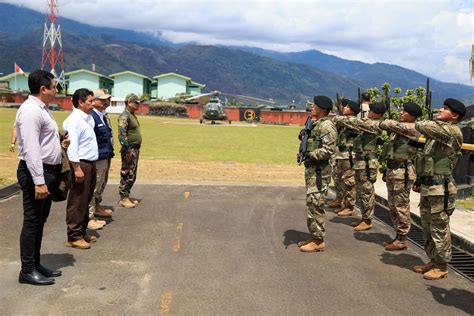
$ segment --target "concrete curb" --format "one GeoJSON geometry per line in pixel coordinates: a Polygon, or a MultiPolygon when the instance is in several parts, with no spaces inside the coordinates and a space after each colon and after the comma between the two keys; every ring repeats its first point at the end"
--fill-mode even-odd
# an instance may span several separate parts
{"type": "MultiPolygon", "coordinates": [[[[452,244],[471,254],[474,254],[474,243],[462,237],[455,234],[455,233],[451,232],[451,234],[452,244]]],[[[376,202],[382,205],[387,208],[388,208],[388,201],[384,198],[378,195],[376,195],[376,202]]],[[[412,212],[411,213],[411,218],[413,222],[417,225],[421,227],[421,218],[416,214],[412,212]]]]}

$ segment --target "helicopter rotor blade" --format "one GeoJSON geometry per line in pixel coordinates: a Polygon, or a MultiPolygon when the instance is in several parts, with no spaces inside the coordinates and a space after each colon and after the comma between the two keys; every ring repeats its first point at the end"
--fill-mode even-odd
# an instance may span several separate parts
{"type": "Polygon", "coordinates": [[[211,96],[209,95],[214,95],[212,91],[211,93],[200,94],[195,96],[190,97],[190,98],[185,99],[185,101],[190,101],[202,98],[202,97],[211,96]]]}
{"type": "Polygon", "coordinates": [[[242,95],[233,94],[225,93],[220,93],[223,95],[237,98],[244,99],[248,100],[255,101],[268,104],[274,104],[275,102],[270,100],[266,100],[258,98],[242,95]]]}

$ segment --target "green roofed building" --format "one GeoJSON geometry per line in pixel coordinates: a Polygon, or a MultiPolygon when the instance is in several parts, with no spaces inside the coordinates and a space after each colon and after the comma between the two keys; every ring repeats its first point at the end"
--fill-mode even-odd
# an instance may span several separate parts
{"type": "Polygon", "coordinates": [[[16,91],[29,92],[28,81],[28,79],[29,73],[24,72],[26,73],[12,73],[2,77],[0,77],[0,81],[4,82],[8,82],[8,88],[13,91],[16,91]]]}
{"type": "Polygon", "coordinates": [[[67,86],[67,94],[71,95],[78,89],[82,88],[86,88],[90,90],[101,89],[106,89],[112,91],[114,83],[113,79],[105,75],[99,73],[84,69],[77,70],[65,73],[67,86]]]}
{"type": "Polygon", "coordinates": [[[181,94],[196,95],[202,93],[206,86],[202,84],[198,83],[192,81],[190,77],[185,76],[175,73],[166,73],[153,77],[155,80],[152,85],[152,98],[169,99],[181,94]]]}

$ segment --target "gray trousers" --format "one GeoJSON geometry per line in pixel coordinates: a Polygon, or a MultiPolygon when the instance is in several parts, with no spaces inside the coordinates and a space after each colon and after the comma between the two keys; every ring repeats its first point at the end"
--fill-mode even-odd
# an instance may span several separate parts
{"type": "Polygon", "coordinates": [[[90,203],[89,208],[89,218],[92,218],[94,213],[97,206],[99,206],[102,201],[102,195],[105,189],[108,180],[108,176],[111,164],[111,159],[96,160],[97,179],[93,197],[90,203]]]}

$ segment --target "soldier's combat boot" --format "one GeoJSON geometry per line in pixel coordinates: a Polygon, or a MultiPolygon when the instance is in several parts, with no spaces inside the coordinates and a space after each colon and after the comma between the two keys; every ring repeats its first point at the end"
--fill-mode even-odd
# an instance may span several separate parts
{"type": "Polygon", "coordinates": [[[371,222],[371,220],[363,220],[359,225],[354,228],[355,231],[365,231],[370,230],[373,226],[371,222]]]}
{"type": "Polygon", "coordinates": [[[349,226],[356,227],[362,223],[364,221],[361,219],[356,221],[355,221],[349,224],[351,225],[349,226]]]}
{"type": "Polygon", "coordinates": [[[128,197],[124,197],[120,200],[119,205],[126,208],[134,208],[135,206],[136,205],[132,202],[130,200],[128,197]]]}
{"type": "Polygon", "coordinates": [[[325,244],[323,240],[313,240],[307,244],[301,247],[300,246],[300,251],[305,252],[315,252],[324,251],[325,247],[325,244]]]}
{"type": "Polygon", "coordinates": [[[353,210],[355,209],[345,208],[343,209],[338,212],[337,213],[338,216],[342,217],[346,217],[355,215],[355,210],[353,210]]]}
{"type": "Polygon", "coordinates": [[[332,207],[330,208],[336,207],[340,207],[342,202],[342,200],[337,198],[335,199],[330,203],[329,202],[328,207],[332,207]]]}
{"type": "Polygon", "coordinates": [[[383,242],[382,246],[383,245],[385,247],[391,244],[397,240],[399,240],[399,235],[397,234],[395,238],[388,242],[383,242]]]}
{"type": "Polygon", "coordinates": [[[306,245],[313,241],[312,239],[308,240],[301,241],[297,243],[298,247],[301,247],[306,245]]]}
{"type": "Polygon", "coordinates": [[[399,240],[395,240],[394,242],[388,245],[386,245],[385,250],[390,251],[395,251],[406,250],[407,248],[407,243],[399,240]]]}
{"type": "Polygon", "coordinates": [[[413,271],[417,273],[421,273],[423,274],[427,272],[434,267],[434,263],[430,261],[429,263],[422,265],[416,265],[413,267],[413,271]]]}
{"type": "Polygon", "coordinates": [[[441,279],[446,277],[448,273],[447,267],[445,266],[443,267],[434,267],[428,271],[423,274],[423,278],[425,279],[432,280],[436,280],[441,279]]]}

